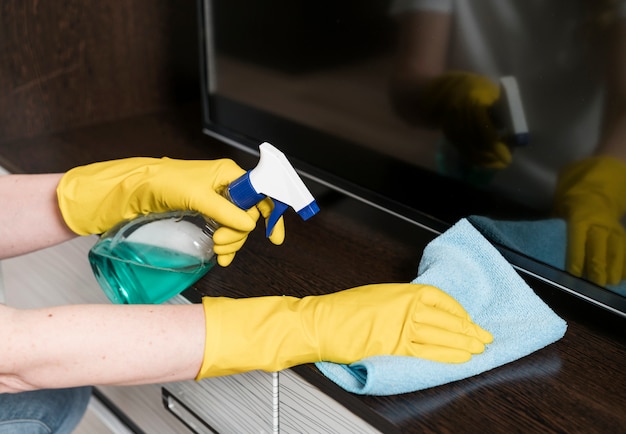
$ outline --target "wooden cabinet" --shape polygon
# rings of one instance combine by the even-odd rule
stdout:
[[[272,433],[278,417],[278,404],[276,397],[278,374],[254,372],[230,376],[205,379],[198,382],[192,381],[167,384],[163,386],[163,401],[166,408],[196,433],[209,433],[213,432],[226,433]]]
[[[355,434],[379,433],[379,431],[347,409],[322,391],[302,378],[294,370],[287,370],[280,373],[279,378],[279,413],[280,433],[321,433],[319,432]]]
[[[277,433],[286,434],[307,432],[319,432],[356,434],[379,433],[377,430],[291,370],[286,370],[278,373],[269,373],[257,371],[230,376],[206,379],[199,382],[185,382],[173,383],[163,386],[163,399],[165,407],[196,433],[218,432],[223,433],[235,432],[248,433]]]

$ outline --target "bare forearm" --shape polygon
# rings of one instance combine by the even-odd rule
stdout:
[[[0,305],[0,327],[4,337],[0,342],[0,393],[45,388],[53,388],[92,384],[96,385],[109,384],[117,385],[144,384],[193,379],[198,372],[203,356],[205,328],[204,314],[201,304],[188,305],[82,305],[57,307],[33,310],[19,310]]]
[[[2,206],[0,210],[0,259],[18,255],[50,246],[70,239],[76,236],[65,224],[58,207],[56,192],[56,187],[62,174],[42,174],[40,175],[10,175],[0,176],[0,196],[2,200]]]

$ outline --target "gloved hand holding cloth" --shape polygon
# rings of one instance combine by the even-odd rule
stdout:
[[[204,359],[197,379],[239,373],[254,370],[276,371],[300,364],[327,361],[339,363],[351,363],[373,355],[406,355],[442,362],[459,363],[470,360],[472,355],[483,352],[486,344],[492,341],[492,335],[473,322],[462,306],[446,293],[433,286],[405,283],[387,283],[362,286],[326,295],[300,298],[284,296],[272,296],[238,299],[219,297],[203,297],[206,322],[206,338]]]
[[[428,123],[442,129],[447,140],[458,149],[459,153],[466,161],[475,166],[492,169],[502,169],[508,166],[512,159],[511,153],[504,140],[500,137],[491,112],[494,105],[500,97],[500,91],[499,86],[487,77],[467,72],[455,71],[445,73],[432,80],[426,87],[422,95],[421,105],[423,109],[424,116]]]
[[[273,208],[273,202],[268,197],[247,211],[240,209],[221,195],[231,182],[243,175],[245,171],[230,159],[206,160],[181,160],[166,158],[135,157],[91,164],[74,168],[63,175],[57,187],[59,207],[64,220],[70,229],[80,235],[101,234],[119,223],[149,213],[157,213],[175,210],[197,211],[221,224],[213,236],[214,248],[221,266],[229,265],[237,252],[245,242],[249,233],[253,230],[261,214],[267,220]],[[275,226],[269,240],[275,244],[281,244],[284,239],[284,225],[282,217]]]
[[[595,156],[572,163],[563,169],[559,175],[555,196],[554,209],[557,216],[567,220],[567,247],[566,266],[568,271],[577,276],[586,278],[600,285],[617,284],[626,277],[626,233],[620,221],[626,211],[626,163],[616,158],[605,156]]]

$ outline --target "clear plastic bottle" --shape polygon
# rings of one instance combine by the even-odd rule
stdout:
[[[206,274],[216,264],[212,236],[218,226],[200,214],[180,211],[176,212],[150,214],[124,223],[113,228],[104,234],[90,251],[88,257],[96,279],[110,300],[119,304],[159,304],[184,290]]]

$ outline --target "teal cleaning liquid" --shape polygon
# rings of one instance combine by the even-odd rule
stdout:
[[[205,275],[216,263],[212,239],[214,228],[200,214],[182,213],[163,213],[141,217],[105,233],[89,252],[88,258],[97,281],[112,302],[120,304],[156,304],[161,303],[180,293]]]
[[[207,262],[201,260],[194,256],[163,248],[126,242],[118,244],[113,252],[110,248],[111,240],[105,240],[89,252],[89,260],[96,278],[110,300],[119,304],[157,304],[165,301],[172,297],[172,293],[179,293],[194,283],[208,272],[216,264],[214,260]]]

